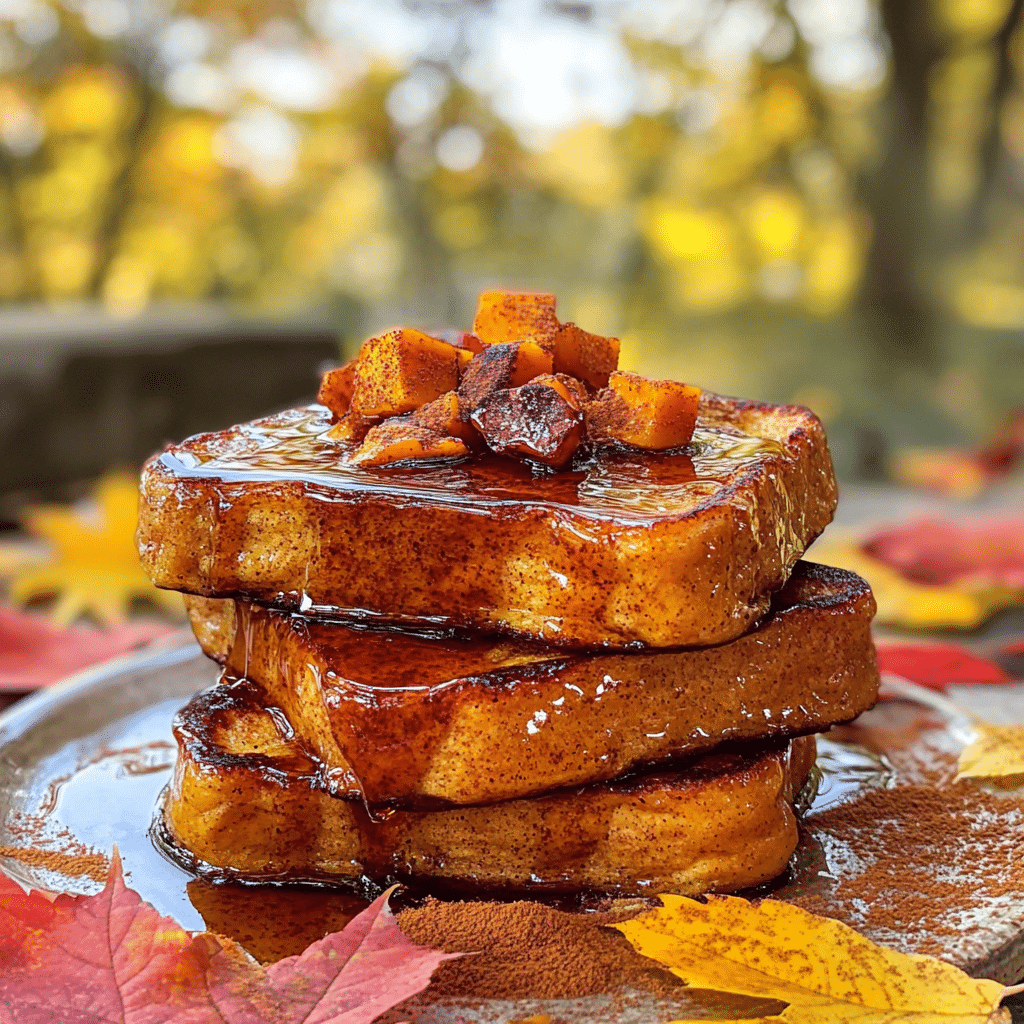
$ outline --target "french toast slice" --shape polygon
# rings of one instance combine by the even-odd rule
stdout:
[[[330,440],[331,414],[320,405],[297,409],[217,433],[200,434],[153,457],[143,470],[138,538],[142,561],[157,586],[207,597],[238,597],[310,615],[433,627],[458,627],[527,637],[565,646],[652,647],[717,644],[743,635],[761,616],[806,547],[830,522],[836,503],[836,485],[822,425],[808,409],[719,397],[704,392],[692,444],[664,453],[600,447],[562,473],[538,475],[523,463],[484,453],[465,460],[361,468],[345,465],[354,443]]]
[[[682,770],[644,775],[485,806],[423,812],[397,811],[382,821],[372,821],[359,800],[329,795],[322,768],[294,736],[282,716],[265,708],[266,695],[251,681],[239,680],[200,692],[174,721],[179,751],[174,777],[163,799],[158,829],[171,854],[198,873],[257,881],[304,880],[352,882],[365,876],[377,881],[416,880],[482,888],[698,893],[735,890],[768,880],[782,872],[798,841],[792,801],[809,774],[815,757],[813,737],[707,756]]]
[[[443,803],[481,804],[530,796],[552,788],[611,779],[642,764],[708,750],[723,741],[810,734],[851,719],[875,702],[879,679],[869,627],[875,606],[869,587],[858,575],[800,561],[764,619],[743,637],[712,648],[581,654],[550,646],[475,636],[457,638],[351,628],[238,601],[189,598],[187,603],[193,628],[207,654],[226,664],[226,676],[253,678],[291,721],[300,737],[329,768],[354,775],[367,803],[425,808]]]

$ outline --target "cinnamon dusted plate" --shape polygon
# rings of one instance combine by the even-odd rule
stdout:
[[[768,893],[845,921],[870,938],[902,950],[936,955],[973,973],[1012,984],[1024,970],[1024,793],[952,781],[961,740],[937,711],[903,700],[886,702],[820,742],[821,783],[804,820],[801,843],[787,874]],[[162,855],[149,836],[152,813],[173,766],[172,716],[193,693],[216,680],[216,668],[191,643],[110,662],[20,702],[0,717],[0,841],[4,870],[29,885],[87,893],[99,890],[97,859],[88,853],[119,848],[130,886],[189,930],[209,928],[234,937],[263,960],[299,952],[309,941],[341,926],[363,904],[349,893],[325,890],[267,890],[218,886],[196,881]],[[732,1018],[766,1008],[672,986],[652,985],[649,991],[603,993],[534,999],[426,994],[396,1011],[393,1020],[442,1021],[505,1021],[545,1012],[571,1019],[651,1020],[698,1014]],[[1024,683],[999,690],[998,708],[1007,720],[1024,721]],[[964,704],[987,695],[961,687],[956,696]],[[573,936],[567,928],[564,962],[573,963]]]

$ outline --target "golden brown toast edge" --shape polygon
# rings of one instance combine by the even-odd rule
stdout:
[[[555,648],[492,642],[498,664],[489,672],[473,669],[444,683],[409,689],[408,680],[444,677],[445,659],[432,651],[460,645],[346,628],[242,603],[188,599],[189,617],[206,653],[227,664],[228,675],[253,678],[285,712],[302,738],[330,768],[354,773],[368,802],[423,807],[437,802],[479,804],[529,796],[556,787],[610,779],[641,764],[706,751],[725,740],[751,740],[819,732],[856,716],[875,702],[879,679],[870,630],[874,604],[868,584],[853,573],[801,561],[760,624],[740,639],[707,649],[577,655]],[[345,650],[361,669],[352,677],[346,674]],[[367,685],[368,672],[380,672],[377,686]],[[388,664],[400,666],[401,678],[389,677]]]
[[[832,519],[837,489],[821,422],[807,409],[737,400],[704,393],[700,422],[711,429],[737,428],[765,441],[714,479],[685,489],[685,510],[640,521],[598,523],[571,508],[532,504],[510,510],[499,502],[466,509],[455,502],[434,507],[379,492],[380,476],[367,476],[379,490],[333,492],[313,482],[231,472],[209,476],[184,464],[253,451],[256,431],[285,433],[302,410],[213,434],[198,435],[149,460],[143,472],[138,539],[142,562],[157,586],[209,597],[244,596],[261,603],[328,614],[359,614],[401,624],[449,625],[530,637],[573,647],[709,645],[741,636],[767,609],[771,593],[782,586],[796,560]]]
[[[585,890],[622,893],[670,891],[683,894],[735,890],[764,882],[782,872],[798,841],[792,800],[806,779],[814,760],[814,738],[704,758],[683,772],[653,774],[486,806],[430,812],[396,812],[380,823],[371,821],[360,802],[327,795],[315,763],[296,741],[280,736],[279,723],[262,707],[263,693],[247,680],[204,690],[187,705],[175,723],[180,756],[162,807],[162,836],[174,855],[197,873],[258,881],[305,880],[352,882],[366,876],[383,883],[395,879],[443,882],[478,888]]]

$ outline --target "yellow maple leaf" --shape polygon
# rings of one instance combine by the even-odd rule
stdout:
[[[41,506],[30,508],[23,517],[24,531],[47,543],[55,555],[51,561],[16,572],[10,587],[10,600],[23,605],[38,598],[57,597],[50,615],[58,622],[65,625],[86,614],[109,626],[125,621],[131,601],[141,599],[153,602],[175,617],[182,617],[181,595],[155,588],[140,566],[134,538],[137,525],[138,479],[126,473],[112,473],[100,479],[93,490],[89,504],[81,506]]]
[[[975,738],[962,752],[959,759],[957,778],[999,778],[1004,785],[1015,788],[1019,785],[1024,785],[1024,726],[1017,725],[1003,726],[980,722],[974,722]]]
[[[789,1004],[781,1014],[760,1020],[782,1024],[897,1024],[1001,1024],[1010,1020],[1009,1012],[998,1007],[1003,996],[1012,991],[996,982],[972,978],[950,965],[929,957],[905,954],[878,946],[845,925],[779,901],[766,900],[757,905],[736,897],[710,896],[707,903],[663,893],[663,907],[616,925],[638,952],[661,963],[690,986],[747,996],[780,1000]]]
[[[864,552],[856,539],[840,536],[817,542],[807,555],[809,560],[853,571],[862,576],[870,584],[878,606],[876,621],[880,624],[917,628],[940,628],[973,629],[988,619],[995,611],[1020,603],[1020,591],[994,585],[963,587],[920,584],[907,579],[890,566]]]

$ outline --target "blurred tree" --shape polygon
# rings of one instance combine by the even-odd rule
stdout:
[[[889,387],[894,364],[927,365],[941,356],[949,318],[984,326],[1024,326],[1024,266],[1018,241],[1024,224],[1024,43],[1020,29],[1024,0],[657,0],[535,5],[445,0],[282,0],[256,5],[230,0],[183,0],[163,6],[103,0],[5,0],[0,15],[0,300],[95,300],[126,316],[153,300],[218,298],[262,309],[328,303],[354,336],[398,315],[464,321],[477,288],[494,280],[558,290],[565,312],[598,330],[623,331],[626,361],[684,349],[699,334],[705,359],[718,352],[721,380],[730,381],[725,332],[787,320],[838,338],[859,323],[875,348],[876,387]]]
[[[889,88],[880,102],[877,117],[880,155],[875,167],[864,174],[864,198],[871,212],[872,240],[866,255],[861,303],[867,322],[867,337],[896,360],[920,361],[935,358],[935,293],[924,279],[934,268],[930,257],[935,242],[931,198],[928,191],[931,109],[928,83],[941,52],[928,0],[881,0],[881,17],[891,50]]]

